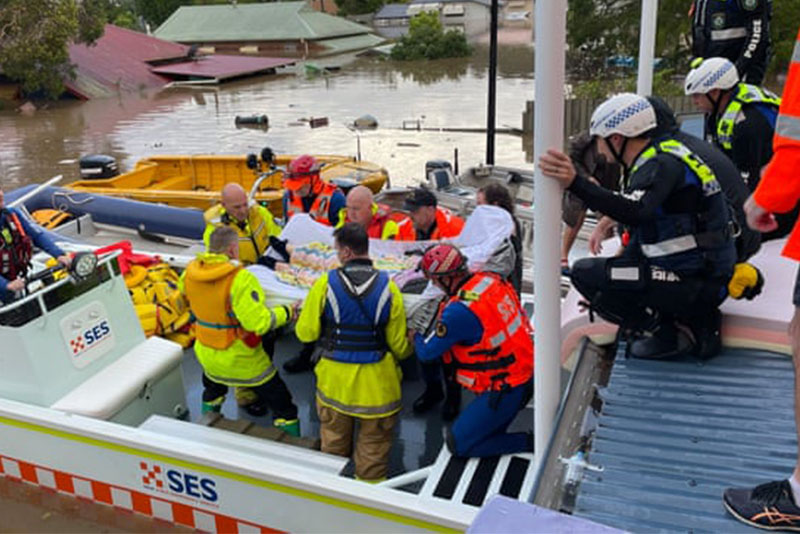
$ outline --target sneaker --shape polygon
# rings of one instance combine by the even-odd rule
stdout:
[[[723,502],[726,509],[737,519],[751,526],[769,530],[800,531],[800,509],[795,503],[788,479],[766,483],[752,488],[729,488],[724,491]]]

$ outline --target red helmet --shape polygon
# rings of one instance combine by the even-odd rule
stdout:
[[[298,178],[311,175],[318,173],[318,162],[313,156],[307,155],[301,155],[290,162],[288,169],[290,178]]]
[[[448,244],[438,244],[430,247],[424,254],[420,262],[420,268],[427,277],[434,277],[450,275],[461,272],[467,271],[467,261],[463,254],[455,246]]]

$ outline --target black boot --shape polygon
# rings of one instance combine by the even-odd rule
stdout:
[[[311,357],[313,353],[315,345],[314,343],[308,343],[303,345],[303,347],[299,354],[284,363],[283,368],[287,373],[294,374],[305,372],[310,370],[314,367],[311,362]]]
[[[461,387],[456,383],[448,380],[446,386],[446,397],[442,409],[442,419],[445,421],[452,421],[459,415],[461,404]]]
[[[423,393],[413,404],[413,411],[418,414],[424,413],[430,410],[434,406],[444,399],[444,393],[441,384],[435,385],[428,385]]]
[[[641,338],[633,342],[630,347],[630,355],[635,358],[646,359],[665,359],[675,357],[689,352],[692,348],[692,344],[690,339],[683,332],[679,332],[672,321],[667,321],[660,324],[651,336]]]
[[[722,316],[720,310],[715,308],[712,312],[697,321],[692,321],[690,328],[695,340],[694,354],[699,358],[703,360],[709,359],[717,355],[720,351],[722,346],[721,341],[721,328]]]

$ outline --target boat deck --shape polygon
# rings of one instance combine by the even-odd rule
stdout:
[[[390,454],[389,478],[434,464],[442,448],[446,423],[442,421],[441,411],[438,407],[423,415],[414,414],[411,404],[425,389],[416,359],[412,357],[402,363],[404,377],[402,388],[404,405],[396,433],[396,438]],[[290,374],[283,371],[282,364],[299,352],[301,346],[292,333],[279,339],[276,345],[275,363],[293,396],[294,402],[298,406],[302,436],[319,436],[319,423],[314,403],[315,385],[313,372]],[[182,363],[184,382],[187,393],[187,405],[190,410],[190,420],[197,422],[201,419],[200,410],[202,389],[201,376],[202,371],[192,351],[187,349]],[[264,426],[271,426],[271,414],[256,418],[249,415],[237,406],[231,391],[222,407],[222,415],[229,419],[246,419]],[[517,417],[510,427],[510,431],[532,430],[533,409],[530,403]],[[346,476],[352,476],[353,466],[351,461],[342,473]],[[471,400],[471,394],[465,391],[462,397],[462,407]]]

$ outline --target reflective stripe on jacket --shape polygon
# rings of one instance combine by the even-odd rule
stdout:
[[[703,209],[697,212],[676,210],[661,213],[652,226],[636,229],[640,236],[639,244],[643,255],[651,259],[658,258],[657,265],[672,270],[669,257],[675,255],[693,251],[700,253],[723,249],[731,244],[732,238],[729,229],[729,214],[725,198],[721,193],[721,188],[712,169],[685,145],[676,139],[668,139],[656,143],[645,149],[636,160],[629,175],[633,175],[647,162],[661,153],[668,154],[684,163],[697,179],[704,198]]]
[[[228,226],[235,230],[239,238],[239,260],[246,265],[253,264],[263,254],[269,246],[269,236],[280,236],[281,229],[275,222],[270,212],[262,206],[255,204],[248,209],[248,219],[244,221],[237,221],[227,213],[222,205],[217,205],[204,212],[204,218],[207,224],[204,234],[204,243],[208,249],[210,236],[214,229],[220,226]]]
[[[401,294],[394,282],[388,281],[390,296],[389,317],[384,329],[384,337],[388,350],[383,358],[373,363],[346,363],[327,358],[321,358],[314,369],[317,379],[317,401],[339,412],[361,418],[372,418],[385,417],[401,410],[401,384],[402,374],[397,361],[410,355],[411,348],[406,335],[406,317]],[[306,298],[295,328],[298,339],[302,342],[318,341],[323,332],[323,321],[329,288],[329,273],[324,273],[313,285]]]
[[[769,212],[780,213],[791,211],[800,197],[800,141],[800,31],[797,36],[780,107],[773,142],[774,153],[754,193],[756,203]],[[796,224],[783,250],[783,255],[800,261],[800,225]]]
[[[478,394],[491,390],[497,391],[509,386],[514,387],[529,381],[533,373],[534,361],[533,331],[512,286],[496,274],[483,272],[473,275],[448,303],[459,302],[468,307],[478,318],[483,326],[483,336],[478,344],[470,345],[455,344],[450,350],[450,356],[456,361],[456,381],[464,387]]]
[[[758,104],[762,104],[777,109],[781,103],[781,99],[769,90],[752,85],[741,83],[737,85],[736,93],[730,101],[717,123],[716,138],[719,145],[724,149],[730,151],[733,147],[733,133],[736,120],[743,106]]]
[[[290,317],[289,309],[283,306],[268,308],[264,305],[265,296],[257,278],[247,270],[239,268],[224,255],[205,253],[189,264],[181,279],[180,288],[187,297],[192,314],[203,323],[196,324],[197,340],[194,347],[195,353],[206,375],[214,381],[231,386],[257,386],[271,379],[276,374],[270,356],[264,352],[260,342],[247,344],[242,337],[248,333],[258,336],[286,324]],[[239,333],[225,348],[219,348],[207,343],[209,334],[213,337],[214,324],[231,324],[238,323],[236,329],[230,328],[217,329],[223,332],[233,330]],[[220,286],[226,286],[230,289],[225,293]]]

